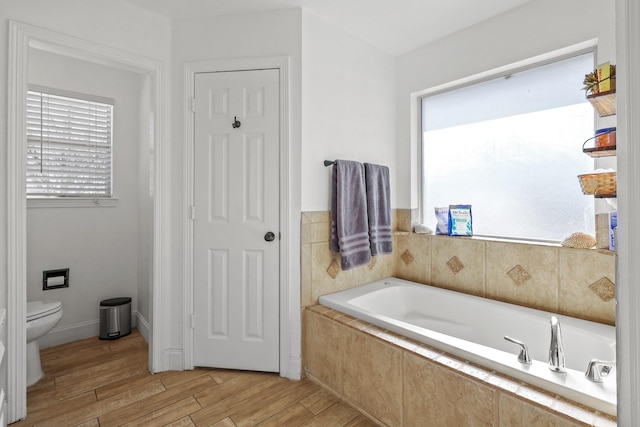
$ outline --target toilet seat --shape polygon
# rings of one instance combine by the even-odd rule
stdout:
[[[27,322],[51,315],[60,311],[61,309],[61,302],[57,301],[34,301],[30,302],[27,302]]]

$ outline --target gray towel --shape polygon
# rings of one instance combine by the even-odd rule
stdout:
[[[386,166],[364,163],[368,211],[369,235],[372,256],[374,256],[392,253],[392,231],[390,197],[389,168]]]
[[[367,210],[367,203],[364,167],[361,163],[352,161],[336,160],[332,175],[331,225],[330,248],[333,252],[340,253],[342,270],[347,270],[370,263],[371,256]]]

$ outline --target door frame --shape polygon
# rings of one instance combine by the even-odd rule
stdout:
[[[165,62],[61,33],[15,21],[9,21],[8,71],[7,164],[7,371],[8,422],[14,422],[26,416],[26,309],[26,216],[27,212],[25,175],[26,141],[26,113],[25,109],[28,81],[29,49],[40,49],[145,75],[152,79],[150,87],[154,117],[152,141],[155,155],[153,183],[154,187],[153,240],[149,361],[149,368],[153,373],[168,369],[164,341],[170,327],[168,316],[162,316],[163,306],[168,304],[167,279],[170,275],[168,246],[169,230],[167,225],[170,212],[167,194],[167,160],[166,117],[168,82]]]
[[[183,363],[185,369],[193,369],[194,334],[193,299],[194,282],[193,277],[193,221],[191,213],[194,202],[194,148],[195,150],[193,101],[195,86],[195,77],[196,73],[231,71],[244,71],[264,69],[279,69],[280,113],[280,171],[279,175],[280,205],[279,231],[281,235],[279,257],[279,279],[280,301],[279,329],[280,333],[279,354],[280,375],[292,379],[299,379],[301,375],[301,364],[299,355],[295,351],[299,336],[300,301],[294,297],[298,294],[291,282],[290,265],[290,198],[291,192],[289,172],[290,166],[290,101],[289,96],[290,74],[290,58],[285,56],[209,60],[184,63],[184,112],[185,170],[184,241],[184,320]]]
[[[640,6],[636,0],[616,0],[616,53],[619,69],[619,85],[617,91],[617,126],[620,136],[618,144],[618,209],[621,213],[616,248],[616,292],[617,310],[616,317],[617,349],[618,425],[625,426],[640,425],[640,406],[636,404],[640,399],[640,315],[637,310],[640,305],[640,288],[636,285],[640,274],[640,244],[639,233],[632,219],[640,210],[640,175],[637,170],[640,163],[640,148],[637,143],[640,138],[640,86],[637,76],[640,71]]]

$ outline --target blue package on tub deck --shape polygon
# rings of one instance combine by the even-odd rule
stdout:
[[[450,235],[449,222],[449,207],[435,207],[435,214],[437,223],[436,226],[435,234],[444,235]]]
[[[449,236],[473,236],[471,205],[450,205],[448,218],[449,220]]]

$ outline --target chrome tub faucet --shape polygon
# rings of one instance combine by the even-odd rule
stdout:
[[[565,358],[559,319],[555,316],[551,316],[550,322],[551,326],[551,339],[549,351],[549,357],[548,366],[550,370],[561,373],[566,372],[565,363]]]
[[[603,361],[598,359],[594,359],[589,362],[587,369],[585,373],[585,377],[591,381],[598,383],[603,383],[602,377],[608,376],[612,371],[615,365],[615,361]]]
[[[504,339],[519,346],[520,346],[520,351],[518,357],[518,361],[523,364],[532,364],[532,361],[530,357],[527,345],[523,342],[512,338],[508,336],[504,336]]]

